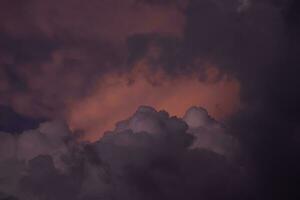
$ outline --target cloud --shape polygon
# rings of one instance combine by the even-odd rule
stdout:
[[[17,113],[9,107],[0,105],[0,131],[6,132],[10,132],[19,133],[23,132],[24,130],[33,129],[37,128],[38,124],[42,122],[44,120],[40,119],[37,119],[31,118],[21,115]]]
[[[241,187],[241,180],[246,181],[246,175],[237,164],[225,154],[219,154],[215,149],[216,143],[211,146],[198,144],[202,137],[197,138],[199,134],[194,134],[188,126],[182,119],[170,116],[166,111],[156,111],[153,107],[141,106],[131,117],[123,121],[118,122],[114,130],[106,132],[100,140],[93,143],[76,143],[76,135],[70,135],[69,129],[61,122],[48,122],[40,125],[38,129],[25,132],[18,137],[7,133],[1,133],[1,147],[6,153],[0,155],[0,190],[7,194],[11,194],[23,200],[39,198],[50,199],[76,199],[80,200],[93,199],[164,199],[201,198],[214,199],[234,197],[239,197],[245,188]],[[211,125],[207,115],[199,116],[193,116],[194,121],[204,127]],[[187,115],[194,111],[201,112],[200,108],[191,108]],[[216,134],[206,130],[203,135]],[[186,117],[187,122],[190,123],[190,118]],[[69,143],[65,141],[67,136],[69,139]],[[212,192],[216,189],[218,193]],[[192,146],[193,142],[197,146]]]
[[[64,166],[62,160],[64,158],[60,157],[64,154],[68,154],[68,150],[67,143],[71,133],[65,123],[58,121],[52,122],[46,122],[41,124],[38,129],[32,130],[28,130],[19,135],[15,135],[8,133],[4,132],[0,134],[1,140],[1,154],[0,159],[1,161],[14,160],[24,161],[27,162],[39,155],[50,155],[53,157],[56,167],[63,169]]]
[[[41,176],[41,179],[47,178],[49,174],[49,181],[43,179],[43,183],[39,183],[40,187],[44,187],[57,177],[58,174],[65,173],[69,170],[66,161],[71,157],[72,143],[71,141],[75,142],[75,137],[71,133],[65,123],[58,121],[54,121],[52,122],[47,122],[40,124],[39,128],[32,130],[28,130],[19,135],[15,135],[10,133],[1,132],[0,135],[1,140],[0,141],[0,191],[15,196],[17,196],[21,199],[32,199],[32,196],[23,193],[23,184],[25,188],[30,187],[31,182],[27,182],[26,176],[31,173],[30,168],[35,166],[34,173],[31,178],[35,179]],[[52,192],[51,188],[58,184],[54,182],[54,185],[49,185],[48,189]],[[37,166],[40,160],[42,160],[41,166]],[[44,176],[41,175],[45,172]]]
[[[144,89],[141,94],[128,99],[126,93],[140,90],[134,88],[143,84],[152,90],[159,82],[155,74],[161,70],[169,76],[165,81],[178,87],[184,92],[179,94],[174,92],[174,99],[179,98],[186,106],[166,97],[168,103],[158,103],[153,106],[157,109],[165,108],[172,114],[182,116],[190,104],[205,107],[214,118],[215,106],[210,110],[211,97],[204,101],[197,99],[201,92],[210,97],[203,88],[198,89],[198,76],[205,82],[208,78],[205,73],[207,61],[217,67],[221,75],[225,74],[237,81],[239,94],[243,109],[232,115],[226,125],[238,140],[243,154],[238,162],[248,170],[255,181],[257,188],[263,188],[248,197],[254,199],[292,199],[300,193],[295,183],[299,182],[299,153],[297,136],[299,131],[299,42],[299,1],[293,0],[284,1],[252,0],[249,7],[247,1],[229,0],[191,0],[182,7],[168,1],[130,1],[92,1],[88,4],[77,1],[54,1],[50,2],[3,0],[0,7],[0,55],[0,96],[1,104],[10,105],[16,112],[37,117],[55,118],[59,117],[75,119],[78,128],[98,126],[97,121],[103,124],[105,120],[99,120],[99,113],[104,112],[104,117],[108,117],[107,123],[112,127],[115,119],[118,120],[131,115],[126,106],[133,108],[134,100],[147,104]],[[188,156],[178,156],[178,159],[185,158],[182,174],[191,173],[178,181],[177,176],[160,169],[171,163],[178,163],[176,158],[154,162],[157,170],[150,170],[146,167],[136,167],[138,173],[133,172],[132,168],[125,173],[134,175],[132,179],[120,172],[124,178],[115,186],[124,194],[129,191],[144,191],[135,194],[137,199],[147,193],[170,196],[170,192],[159,188],[171,188],[176,197],[182,197],[178,192],[183,191],[192,198],[196,187],[203,195],[202,185],[198,181],[190,180],[197,177],[203,181],[203,173],[194,173],[193,166],[200,168],[206,163],[216,163],[223,168],[222,162],[215,156],[224,151],[225,147],[218,144],[225,144],[230,141],[230,137],[219,139],[203,136],[205,143],[201,140],[197,143],[202,147],[208,144],[218,145],[212,149],[220,153],[206,154],[201,150],[188,147]],[[153,77],[137,78],[137,83],[127,88],[132,82],[124,82],[126,94],[111,95],[110,90],[103,90],[111,97],[125,98],[126,104],[121,103],[120,108],[106,109],[107,105],[104,101],[100,109],[97,105],[103,97],[100,93],[101,83],[110,74],[129,75],[134,66],[145,59]],[[110,176],[105,176],[104,183],[93,178],[98,173],[97,164],[91,164],[90,160],[100,161],[93,156],[85,161],[86,155],[98,155],[97,151],[93,153],[73,153],[76,159],[72,159],[71,166],[77,166],[77,160],[87,166],[83,171],[93,172],[89,177],[90,181],[85,181],[86,196],[91,185],[107,185],[107,192],[100,192],[103,197],[111,198]],[[222,109],[237,105],[227,98],[222,92],[230,94],[224,85],[216,91],[215,101],[227,104]],[[22,163],[6,163],[1,171],[16,175],[11,183],[18,183],[18,172],[22,171],[17,166],[24,167]],[[224,130],[218,126],[195,128],[208,131]],[[174,91],[174,86],[157,90],[162,93]],[[69,109],[81,111],[73,118],[69,116]],[[191,189],[176,186],[177,182],[189,184]],[[225,194],[217,186],[211,185],[219,194]],[[216,169],[208,164],[204,171]],[[124,86],[116,86],[111,90],[116,91]],[[89,105],[71,104],[82,101]],[[15,141],[10,135],[5,141]],[[7,149],[15,149],[7,142]],[[118,113],[118,116],[111,117],[110,113]],[[208,199],[219,198],[205,195]],[[101,176],[107,170],[101,169]],[[217,81],[209,81],[213,86]],[[147,130],[155,130],[155,125]],[[95,186],[92,193],[99,190]],[[173,183],[172,187],[163,186]],[[148,188],[154,188],[150,193]],[[219,138],[218,134],[211,134]],[[150,138],[155,136],[147,134]],[[75,171],[83,168],[77,167]]]
[[[72,1],[46,1],[42,4],[38,1],[33,0],[16,6],[12,3],[6,2],[2,3],[7,7],[11,7],[9,11],[4,10],[3,17],[6,20],[2,22],[4,30],[18,37],[23,37],[27,35],[39,34],[43,34],[49,37],[56,37],[65,39],[68,37],[75,39],[79,39],[88,40],[92,39],[103,40],[108,40],[111,42],[124,42],[129,35],[137,33],[150,33],[155,32],[172,35],[181,36],[184,28],[184,14],[179,10],[177,6],[172,5],[165,7],[143,3],[138,3],[134,0],[128,0],[122,1],[118,0],[108,1],[91,1],[87,4],[78,0]],[[13,13],[20,12],[19,16],[10,16],[9,12]],[[16,26],[16,24],[22,24],[22,27]],[[31,10],[30,14],[27,13],[27,9]],[[115,10],[112,14],[111,10]],[[126,18],[126,23],[123,22]]]
[[[44,155],[40,155],[29,161],[28,174],[23,177],[20,181],[20,191],[21,195],[20,198],[25,200],[28,199],[42,198],[49,199],[76,199],[77,194],[78,196],[80,184],[76,180],[77,177],[75,175],[74,177],[59,173],[59,172],[54,166],[51,156]]]
[[[219,123],[210,116],[208,114],[206,110],[202,108],[198,107],[193,107],[189,108],[182,119],[187,123],[189,128],[187,132],[193,135],[195,139],[193,143],[192,148],[205,148],[220,154],[231,155],[238,151],[238,141],[226,132],[226,129],[223,124]]]
[[[151,69],[148,64],[141,63],[134,68],[131,72],[121,74],[117,73],[107,74],[96,84],[95,89],[88,97],[73,102],[69,104],[69,111],[67,119],[72,129],[84,130],[87,132],[86,139],[94,141],[98,139],[104,131],[113,128],[114,123],[127,117],[141,104],[150,105],[158,109],[163,109],[167,110],[173,115],[182,116],[187,108],[194,105],[200,105],[206,108],[215,117],[219,119],[223,119],[237,111],[240,105],[239,92],[239,82],[233,78],[225,75],[218,78],[218,70],[212,66],[208,66],[206,71],[208,79],[200,81],[198,75],[190,76],[178,76],[173,77],[161,70]],[[216,70],[216,74],[210,72]]]
[[[72,99],[79,99],[83,96],[87,96],[96,81],[100,79],[106,72],[131,67],[126,65],[127,48],[126,43],[128,38],[138,34],[156,34],[168,37],[181,38],[183,33],[185,21],[185,14],[175,5],[171,4],[167,6],[155,5],[133,0],[93,1],[86,3],[79,1],[46,1],[42,3],[34,0],[20,3],[16,1],[5,1],[1,1],[0,31],[1,52],[0,65],[0,84],[1,98],[0,103],[11,106],[16,112],[35,117],[50,118],[56,118],[64,116],[68,102]]]
[[[244,107],[236,115],[232,116],[231,123],[226,124],[239,140],[242,148],[242,162],[250,169],[254,171],[253,177],[255,178],[259,188],[265,188],[253,194],[259,199],[282,199],[286,198],[295,199],[299,196],[299,191],[296,186],[299,179],[299,161],[295,158],[300,156],[300,151],[294,147],[298,144],[294,139],[298,133],[299,115],[299,91],[297,87],[299,83],[299,57],[299,19],[299,1],[269,1],[251,1],[251,6],[238,14],[233,10],[220,9],[207,1],[193,1],[189,9],[187,18],[188,44],[187,48],[191,53],[212,56],[222,69],[235,74],[241,85],[241,97]]]
[[[228,195],[238,195],[235,190],[241,191],[239,187],[232,189],[238,185],[234,185],[245,175],[239,172],[237,176],[233,175],[230,169],[232,167],[239,171],[238,166],[236,166],[224,157],[214,152],[212,147],[190,148],[194,137],[187,132],[188,128],[187,124],[181,119],[174,117],[170,117],[167,112],[163,111],[158,112],[151,107],[146,106],[142,106],[128,119],[117,123],[115,130],[108,132],[97,142],[94,145],[95,150],[103,162],[108,164],[108,171],[111,180],[114,184],[114,193],[113,197],[117,199],[169,199],[196,198],[205,197],[209,199],[215,199],[219,195],[224,199]],[[222,189],[229,179],[233,181],[226,191]],[[209,191],[209,188],[217,189],[220,193],[216,196]],[[220,177],[217,182],[214,178]],[[209,175],[211,169],[213,173]],[[216,184],[220,181],[221,185]]]
[[[251,5],[251,0],[240,0],[240,4],[237,10],[239,11],[237,12],[242,12],[248,9]]]
[[[15,1],[3,1],[3,17],[0,24],[1,33],[0,37],[1,65],[0,71],[1,93],[0,103],[11,107],[18,113],[35,118],[51,119],[64,118],[73,129],[80,129],[91,132],[90,140],[98,139],[100,133],[107,129],[112,128],[115,122],[129,116],[137,106],[144,104],[151,105],[158,109],[166,109],[172,114],[182,116],[187,108],[193,105],[198,105],[204,107],[215,117],[219,119],[226,117],[234,113],[239,107],[240,85],[239,80],[227,73],[223,73],[221,65],[215,64],[214,58],[199,54],[189,60],[190,53],[186,48],[186,44],[189,40],[189,8],[195,2],[183,1],[170,2],[152,1],[117,0],[111,1],[92,1],[87,4],[80,1],[46,1],[42,3],[34,0],[19,4]],[[213,63],[211,68],[216,68],[219,74],[213,81],[206,79],[208,68],[207,63]],[[129,106],[123,106],[125,101],[130,101]],[[121,102],[109,100],[123,98]],[[182,102],[178,107],[177,100]],[[156,77],[159,73],[163,77]],[[174,87],[179,88],[176,93]],[[147,89],[150,95],[145,94]]]

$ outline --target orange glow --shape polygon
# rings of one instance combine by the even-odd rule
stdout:
[[[106,76],[100,80],[98,86],[95,90],[92,95],[82,100],[70,103],[69,123],[72,129],[80,129],[87,132],[85,139],[92,141],[96,140],[103,135],[104,131],[113,129],[116,122],[127,118],[141,105],[149,105],[154,107],[159,110],[165,110],[172,115],[182,116],[189,107],[194,105],[206,108],[211,115],[218,119],[222,119],[233,113],[239,108],[240,104],[239,92],[240,86],[238,81],[225,75],[219,80],[215,80],[219,73],[216,67],[206,67],[207,79],[204,81],[199,81],[197,75],[171,78],[162,72],[151,73],[144,65],[140,65],[127,74],[121,74],[113,73]]]

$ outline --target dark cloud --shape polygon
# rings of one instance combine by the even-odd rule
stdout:
[[[84,4],[80,0],[72,1],[47,1],[41,4],[39,1],[31,0],[26,2],[12,1],[1,1],[0,38],[0,65],[1,103],[13,107],[17,112],[33,116],[52,118],[64,116],[68,111],[70,102],[88,96],[95,86],[95,82],[108,72],[115,71],[128,71],[133,67],[126,65],[127,53],[126,40],[134,35],[161,34],[165,37],[181,37],[183,29],[185,16],[181,10],[175,6],[156,6],[145,3],[137,4],[136,0],[95,1]]]
[[[241,89],[244,107],[232,120],[229,124],[230,132],[239,138],[243,150],[242,161],[250,171],[254,170],[258,188],[263,188],[253,195],[260,199],[296,199],[300,197],[296,186],[300,176],[298,159],[300,152],[298,147],[299,143],[299,102],[300,93],[298,88],[300,84],[298,76],[300,61],[298,56],[300,51],[299,46],[299,3],[295,1],[248,1],[248,5],[244,5],[242,10],[236,2],[206,1],[196,1],[190,1],[186,11],[187,19],[184,40],[179,47],[184,61],[191,63],[196,58],[212,60],[223,70],[235,75],[241,82]],[[195,71],[196,66],[191,67]]]
[[[202,108],[194,107],[189,108],[182,119],[188,124],[189,128],[187,132],[195,136],[194,142],[193,143],[192,148],[207,148],[215,152],[220,154],[229,156],[239,154],[236,152],[239,152],[238,141],[226,132],[226,129],[224,125],[216,121],[210,116],[208,114],[206,110]]]
[[[17,113],[9,107],[5,106],[0,106],[0,131],[4,132],[19,133],[20,133],[26,130],[33,129],[37,128],[39,124],[40,123],[44,120],[42,119],[36,119],[23,116]]]
[[[213,60],[221,65],[225,69],[232,69],[233,73],[239,73],[240,77],[244,73],[249,75],[259,74],[269,65],[275,62],[277,58],[283,50],[283,43],[285,39],[283,37],[283,20],[279,9],[269,3],[263,2],[253,2],[250,7],[241,13],[237,11],[237,6],[225,3],[221,6],[215,1],[206,0],[208,1],[191,1],[187,10],[187,20],[185,50],[188,51],[187,55],[195,57],[198,56]],[[241,77],[242,82],[245,77]]]
[[[166,68],[172,66],[174,67],[168,71],[175,71],[176,65],[179,65],[175,62],[177,61],[176,57],[179,56],[180,47],[181,47],[179,38],[174,37],[170,37],[157,34],[139,34],[128,38],[127,43],[129,53],[128,60],[129,64],[132,64],[136,61],[146,58],[149,62],[153,68],[159,68],[163,67]]]
[[[115,130],[106,133],[103,138],[94,143],[74,143],[76,139],[63,124],[56,122],[42,124],[39,129],[24,133],[16,138],[8,134],[1,139],[1,148],[12,151],[9,156],[7,152],[0,155],[0,190],[6,193],[14,195],[24,200],[37,198],[52,199],[120,199],[180,199],[184,198],[193,199],[203,198],[208,199],[236,199],[243,198],[251,190],[251,186],[244,183],[250,180],[246,171],[227,154],[219,154],[215,151],[217,144],[222,148],[222,143],[202,145],[197,141],[195,146],[191,146],[194,140],[201,140],[206,135],[214,134],[214,131],[203,131],[202,136],[197,138],[198,134],[188,134],[188,125],[181,119],[169,116],[167,112],[163,111],[158,112],[150,107],[143,106],[139,108],[133,116],[117,124]],[[192,115],[192,122],[200,124],[203,129],[210,128],[212,121],[206,113],[201,113],[203,108],[193,108],[194,112],[200,111],[200,115]],[[225,133],[220,133],[219,138],[221,139]]]
[[[239,41],[239,51],[232,49],[226,49],[224,52],[226,62],[230,58],[238,60],[239,63],[234,64],[228,69],[231,70],[238,76],[242,83],[242,93],[247,107],[234,119],[233,131],[236,132],[240,140],[245,151],[244,158],[249,168],[255,168],[257,177],[258,187],[264,188],[256,194],[259,199],[299,199],[299,192],[296,186],[299,181],[299,162],[297,158],[300,154],[298,146],[300,141],[297,140],[299,133],[299,98],[300,96],[298,88],[300,83],[298,78],[300,61],[298,56],[299,52],[299,14],[298,16],[299,4],[295,1],[284,1],[278,2],[264,1],[261,2],[253,1],[250,7],[246,10],[244,14],[250,29],[244,28],[247,32],[244,39]],[[237,34],[236,38],[244,37],[242,32]],[[223,44],[220,40],[217,44]],[[231,45],[225,45],[226,48]],[[229,39],[226,41],[233,41]]]
[[[158,114],[147,107],[145,117],[139,109],[138,115],[148,120],[136,124],[132,123],[132,119],[119,124],[116,130],[108,134],[98,143],[90,145],[87,150],[80,145],[75,150],[52,138],[50,143],[39,141],[50,136],[39,130],[24,134],[29,141],[34,140],[33,144],[42,144],[35,151],[49,154],[53,157],[39,157],[24,167],[22,163],[5,162],[0,168],[14,175],[10,184],[14,185],[21,178],[15,173],[19,167],[30,169],[24,181],[28,187],[23,190],[28,193],[36,193],[34,186],[41,185],[41,195],[57,195],[52,193],[59,191],[64,195],[51,198],[114,199],[131,197],[131,199],[177,199],[181,198],[194,199],[202,198],[211,199],[246,199],[243,186],[248,185],[252,190],[252,184],[239,173],[244,170],[252,176],[256,190],[247,193],[249,199],[299,199],[298,183],[300,175],[299,151],[299,71],[300,33],[299,0],[198,0],[182,1],[136,0],[92,1],[87,4],[80,1],[10,1],[6,0],[1,2],[0,23],[0,102],[13,107],[15,111],[36,117],[65,118],[73,100],[82,101],[82,97],[89,97],[99,86],[99,80],[109,72],[127,73],[138,63],[146,60],[147,67],[151,69],[149,74],[155,76],[157,71],[163,70],[172,78],[183,75],[188,77],[197,74],[201,80],[207,62],[217,66],[218,70],[238,79],[241,87],[243,109],[226,122],[226,129],[214,120],[206,118],[209,125],[189,128],[181,120],[170,118],[163,112]],[[67,170],[70,174],[64,174],[56,169],[54,156],[56,145],[65,149],[66,159],[73,168]],[[81,191],[80,195],[61,192],[59,187],[47,188],[41,180],[45,178],[55,185],[73,189],[80,186],[67,185],[73,181],[73,173],[79,176]],[[235,137],[239,142],[239,153],[238,164],[228,161],[223,153]],[[1,134],[10,153],[16,137],[8,134]],[[196,137],[193,143],[210,150],[194,149],[189,144],[192,134]],[[45,166],[45,177],[33,173],[37,166]],[[206,116],[205,112],[198,110],[195,115]],[[186,119],[189,125],[195,123]],[[27,159],[34,159],[39,153]],[[206,132],[212,133],[208,138]],[[11,186],[5,191],[11,191]],[[176,133],[171,136],[168,132]],[[231,134],[225,136],[223,132]]]
[[[80,184],[78,184],[76,180],[77,176],[72,176],[62,175],[54,166],[51,156],[39,156],[29,161],[28,165],[28,175],[23,177],[20,181],[22,197],[20,198],[25,199],[43,198],[46,199],[76,199],[76,196],[78,196]]]

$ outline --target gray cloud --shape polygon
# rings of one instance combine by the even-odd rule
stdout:
[[[206,110],[202,108],[198,107],[193,107],[188,109],[185,115],[184,114],[183,120],[187,123],[189,128],[187,132],[191,134],[195,137],[192,148],[205,148],[220,154],[229,156],[234,154],[238,151],[239,145],[237,140],[233,136],[226,133],[226,129],[223,124],[219,123],[210,116],[208,114]]]
[[[245,188],[241,187],[240,181],[247,181],[246,175],[241,168],[222,151],[223,147],[223,130],[211,127],[220,125],[207,115],[206,111],[200,108],[190,108],[185,117],[186,122],[179,118],[171,117],[164,111],[157,111],[150,107],[142,106],[128,119],[117,123],[115,130],[109,131],[98,141],[94,143],[76,143],[76,136],[71,133],[65,124],[58,121],[43,123],[38,129],[25,132],[18,136],[5,133],[1,133],[1,147],[0,162],[1,171],[0,176],[0,191],[16,196],[22,200],[43,198],[44,199],[76,199],[80,200],[93,199],[180,199],[184,197],[191,199],[201,198],[212,199],[239,197]],[[212,189],[218,190],[218,194],[212,191]],[[209,134],[215,134],[211,139]],[[208,143],[206,137],[210,138]]]
[[[117,28],[126,19],[139,19],[138,15],[107,17],[103,24],[112,24],[108,31],[99,25],[101,12],[97,9],[98,1],[83,6],[75,0],[69,6],[68,1],[49,1],[41,3],[37,1],[17,1],[5,0],[1,2],[0,23],[0,54],[0,91],[1,103],[13,106],[16,111],[37,116],[58,116],[64,111],[67,100],[87,95],[94,85],[94,81],[110,70],[128,71],[131,67],[126,62],[132,63],[144,56],[157,66],[172,72],[201,73],[201,65],[195,65],[195,59],[202,62],[211,61],[221,69],[238,78],[241,84],[244,109],[232,119],[229,128],[239,140],[243,153],[242,165],[254,173],[257,188],[263,188],[253,195],[258,199],[291,199],[299,193],[298,185],[300,174],[299,153],[297,136],[299,131],[299,55],[300,33],[299,0],[254,0],[250,1],[192,0],[187,3],[186,7],[180,8],[179,15],[183,19],[180,27],[166,26],[144,27],[142,22],[132,20],[130,30]],[[148,198],[157,199],[163,196],[167,199],[173,195],[177,195],[174,199],[182,197],[181,191],[187,193],[192,200],[199,196],[193,193],[197,190],[208,199],[222,199],[223,190],[213,184],[217,182],[223,183],[220,177],[216,182],[209,171],[225,172],[231,175],[224,166],[224,156],[202,150],[208,146],[218,153],[224,152],[224,144],[231,140],[230,136],[221,137],[219,142],[219,133],[224,131],[219,125],[207,126],[184,131],[204,139],[208,142],[194,140],[202,149],[185,148],[187,144],[181,141],[187,137],[179,133],[174,138],[173,149],[180,148],[179,155],[169,157],[170,150],[164,154],[160,152],[160,147],[157,143],[163,143],[160,133],[169,129],[159,127],[160,120],[144,122],[140,125],[133,125],[129,120],[114,131],[122,131],[114,136],[105,136],[109,144],[106,148],[95,145],[86,154],[86,149],[71,150],[71,157],[65,160],[74,168],[68,173],[83,174],[91,172],[84,181],[84,196],[92,195],[109,199],[117,195],[134,194],[136,199],[146,194],[156,194]],[[15,185],[23,175],[19,175],[28,165],[18,161],[7,161],[15,152],[16,137],[2,136],[7,154],[2,153],[1,175],[9,175],[9,182],[5,177],[0,179],[5,191],[15,191]],[[98,172],[98,165],[90,160],[99,162],[99,149],[111,149],[111,142],[116,142],[118,149],[112,156],[118,157],[123,152],[126,159],[132,158],[135,167],[119,171],[123,178],[119,180],[106,166]],[[141,166],[134,163],[145,163],[141,157],[130,152],[126,146],[121,148],[126,142],[132,144],[143,154],[147,151],[140,148],[140,142],[149,147],[153,143],[159,153],[167,156],[156,160],[156,154],[147,154],[144,158],[153,158],[153,162]],[[172,25],[176,18],[178,9],[174,4],[153,0],[147,1],[152,8],[162,9],[162,17],[167,9],[174,10],[162,21]],[[150,41],[157,42],[162,54],[147,55]],[[43,178],[29,178],[35,174],[32,169],[26,180],[29,186],[41,182]],[[126,5],[119,12],[130,13],[135,7],[131,7],[130,1],[114,1]],[[38,163],[47,163],[55,166],[55,158],[37,158]],[[152,133],[134,134],[123,129],[129,126],[136,130],[151,131]],[[44,134],[30,132],[28,138],[39,142]],[[49,177],[62,177],[68,180],[68,176],[52,175],[61,173],[49,166]],[[42,143],[41,152],[52,153],[51,145]],[[218,132],[212,137],[201,136],[202,131]],[[212,183],[211,187],[205,188],[197,178]],[[209,188],[214,188],[220,196],[210,196]],[[107,191],[99,193],[96,185],[104,185]],[[102,173],[106,174],[103,182],[93,178],[97,174],[102,177]],[[177,168],[167,168],[174,163],[184,163]],[[128,41],[128,50],[126,44],[115,44],[115,41]],[[183,130],[184,125],[180,122],[177,129]],[[178,171],[182,172],[181,180],[176,176]],[[118,180],[116,184],[113,188],[111,180]],[[38,164],[34,164],[29,165],[34,170]],[[165,36],[166,27],[168,32],[173,34]],[[23,189],[32,193],[31,188]],[[102,8],[111,8],[108,4]],[[149,7],[142,5],[142,10]],[[184,183],[187,187],[179,187]],[[175,191],[172,195],[170,190]]]

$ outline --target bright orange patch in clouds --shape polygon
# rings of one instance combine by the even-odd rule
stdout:
[[[174,78],[168,77],[165,73],[161,72],[152,73],[144,67],[136,67],[133,71],[128,74],[121,74],[113,73],[101,78],[97,87],[92,95],[82,100],[71,103],[69,117],[69,123],[72,129],[78,129],[86,131],[86,139],[92,141],[96,140],[103,135],[105,131],[113,129],[116,122],[127,118],[133,114],[139,105],[149,105],[154,107],[159,110],[165,110],[172,115],[182,116],[189,107],[194,106],[200,106],[206,108],[211,115],[218,119],[221,119],[233,113],[239,108],[240,104],[239,92],[240,88],[239,82],[235,79],[223,74],[222,79],[216,80],[219,71],[213,67],[206,67],[207,79],[204,81],[199,81],[197,74],[190,76],[181,76]]]

